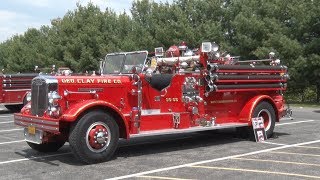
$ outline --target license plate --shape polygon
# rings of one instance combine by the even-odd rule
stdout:
[[[35,135],[36,131],[36,128],[33,126],[28,126],[28,133],[34,135]]]
[[[29,126],[24,129],[25,140],[29,142],[31,142],[37,144],[41,144],[43,139],[43,131],[35,128],[34,126]]]

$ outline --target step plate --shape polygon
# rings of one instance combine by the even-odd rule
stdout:
[[[166,129],[162,130],[144,131],[140,131],[140,133],[138,134],[134,134],[130,135],[130,138],[138,137],[151,136],[160,135],[171,134],[175,134],[193,132],[203,131],[212,130],[223,129],[239,127],[243,127],[248,126],[248,123],[227,123],[223,124],[216,124],[215,126],[205,127],[200,126],[183,129]]]

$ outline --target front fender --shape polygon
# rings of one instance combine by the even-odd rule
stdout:
[[[111,109],[117,113],[121,118],[125,126],[126,130],[126,132],[129,132],[129,127],[127,122],[121,111],[115,106],[113,104],[100,100],[96,100],[92,99],[90,100],[85,100],[73,105],[66,111],[64,111],[62,117],[61,115],[61,120],[64,121],[71,122],[76,121],[81,114],[91,108],[98,107],[105,107]]]
[[[249,100],[242,109],[239,115],[240,122],[243,122],[248,123],[249,126],[253,125],[251,123],[252,114],[254,110],[254,109],[261,101],[265,101],[265,100],[270,103],[274,108],[276,115],[277,119],[278,118],[277,113],[278,115],[278,110],[274,101],[270,96],[266,95],[258,95],[260,96],[256,96]]]

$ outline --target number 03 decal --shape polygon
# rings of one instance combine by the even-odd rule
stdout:
[[[166,98],[166,102],[179,102],[179,99],[177,98]]]

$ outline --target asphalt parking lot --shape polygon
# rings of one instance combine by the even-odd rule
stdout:
[[[257,143],[237,137],[233,130],[215,131],[174,135],[169,135],[152,137],[136,138],[129,141],[122,140],[114,158],[108,162],[91,165],[83,165],[73,157],[67,144],[56,153],[39,153],[31,149],[23,140],[23,132],[21,128],[13,124],[13,115],[0,106],[0,179],[111,179],[185,179],[320,179],[320,109],[310,108],[294,108],[294,120],[284,120],[276,125],[274,138],[269,139],[264,143]]]

